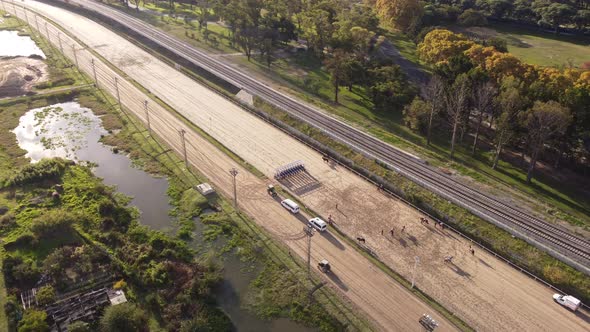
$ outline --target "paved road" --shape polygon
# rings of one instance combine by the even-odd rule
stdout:
[[[477,215],[493,223],[582,271],[590,275],[590,241],[573,235],[567,230],[546,222],[465,185],[426,165],[421,161],[405,153],[322,112],[288,96],[225,64],[221,59],[212,57],[140,20],[122,12],[91,0],[70,0],[69,3],[76,3],[109,17],[128,27],[138,33],[223,79],[260,97],[300,119],[314,126],[372,158],[380,160],[408,178]]]

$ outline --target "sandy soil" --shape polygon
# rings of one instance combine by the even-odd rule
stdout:
[[[119,67],[127,74],[271,178],[276,168],[294,160],[303,160],[319,187],[307,192],[299,182],[290,189],[299,194],[299,199],[326,218],[331,214],[341,229],[351,237],[363,236],[382,261],[411,280],[415,256],[420,259],[416,281],[416,285],[477,329],[490,331],[513,330],[539,331],[544,330],[582,331],[587,329],[589,317],[586,312],[575,315],[553,303],[551,299],[552,291],[478,248],[473,256],[469,251],[469,243],[452,233],[420,224],[417,211],[377,191],[375,187],[342,168],[324,163],[320,155],[244,111],[157,60],[120,37],[88,20],[56,8],[30,1],[26,1],[74,33],[83,41],[96,49],[104,57]],[[329,234],[314,237],[314,261],[324,257],[334,261],[337,279],[330,280],[332,285],[362,309],[384,330],[405,330],[417,328],[415,322],[422,313],[432,311],[370,264],[351,248]],[[301,256],[303,252],[303,240],[293,240],[295,234],[301,233],[303,223],[288,215],[264,191],[265,183],[240,169],[239,188],[242,207],[273,234],[282,239]],[[225,193],[230,194],[231,182],[227,170],[234,165],[229,158],[191,132],[188,146],[190,160]],[[122,99],[136,104],[142,115],[142,99],[137,92],[128,92]],[[160,135],[168,139],[179,150],[178,133],[162,131]],[[171,118],[160,124],[181,127],[174,119],[155,106],[149,108]],[[454,255],[454,264],[443,264],[444,255]],[[112,82],[115,74],[110,72],[103,78]],[[110,83],[104,87],[114,93],[114,89]],[[392,228],[396,229],[393,237],[387,232]],[[152,126],[158,125],[153,119]]]
[[[18,96],[23,95],[32,90],[34,85],[45,81],[48,79],[47,67],[43,60],[25,57],[16,57],[12,58],[0,58],[0,98]]]

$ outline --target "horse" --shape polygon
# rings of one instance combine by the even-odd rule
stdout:
[[[322,158],[324,162],[328,163],[330,160],[328,156],[329,155],[323,155]]]
[[[365,241],[365,238],[363,237],[357,237],[357,239],[358,241],[363,243],[364,245]]]

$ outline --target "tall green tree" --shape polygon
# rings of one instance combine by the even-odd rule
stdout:
[[[569,109],[554,101],[542,102],[536,101],[533,106],[525,113],[523,113],[521,119],[524,125],[528,130],[529,140],[531,151],[531,158],[527,174],[527,183],[531,182],[539,154],[543,149],[547,141],[554,136],[563,135],[568,126],[571,124],[572,116]]]
[[[338,98],[340,86],[344,83],[345,84],[350,77],[352,56],[344,51],[345,50],[337,49],[328,57],[324,61],[326,68],[330,74],[330,79],[334,89],[334,102],[338,103]]]
[[[434,118],[437,116],[444,107],[444,103],[440,103],[445,97],[445,84],[442,78],[438,75],[434,75],[430,80],[427,86],[423,89],[422,94],[424,98],[428,103],[430,107],[428,115],[427,132],[427,145],[430,145],[431,141],[431,137]]]
[[[473,106],[472,110],[474,114],[473,114],[476,120],[473,144],[472,145],[472,155],[475,155],[478,141],[480,133],[480,129],[484,118],[488,115],[493,111],[494,104],[494,100],[496,93],[496,89],[494,85],[490,82],[479,82],[474,86],[473,93]]]
[[[496,102],[499,107],[501,112],[495,124],[495,144],[496,146],[492,169],[496,169],[500,157],[503,149],[508,142],[514,137],[517,123],[518,116],[526,106],[526,98],[521,92],[523,89],[523,85],[521,81],[511,76],[508,76],[502,79],[500,92],[496,99]]]
[[[453,159],[454,155],[458,128],[464,121],[466,116],[468,116],[468,104],[470,93],[470,88],[471,82],[466,74],[460,74],[451,87],[446,91],[446,111],[451,128],[451,143],[450,158]]]

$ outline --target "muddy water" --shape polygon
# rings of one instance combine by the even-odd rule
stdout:
[[[168,203],[167,189],[168,183],[166,179],[154,177],[134,167],[128,157],[113,153],[111,148],[99,143],[100,136],[108,133],[101,127],[100,118],[93,114],[91,110],[80,106],[77,102],[66,102],[43,108],[32,109],[20,118],[18,127],[14,129],[20,147],[27,151],[26,155],[34,163],[44,158],[61,157],[81,162],[86,161],[96,165],[93,170],[96,175],[104,179],[106,185],[116,185],[118,190],[134,198],[131,203],[141,211],[140,222],[156,230],[169,231],[175,228],[173,220],[167,214],[171,207]],[[243,308],[243,299],[251,282],[256,276],[255,272],[260,266],[253,268],[240,261],[239,257],[231,253],[223,258],[224,279],[218,290],[216,296],[221,307],[231,319],[237,332],[267,332],[275,331],[286,332],[315,331],[286,319],[262,320]],[[217,244],[205,244],[199,241],[204,227],[196,217],[195,241],[190,244],[197,250],[203,246],[214,248]]]
[[[45,55],[42,51],[30,37],[26,36],[19,36],[18,31],[14,31],[2,30],[0,33],[0,57],[4,57],[23,56],[27,57],[31,55],[38,55],[45,59]]]

